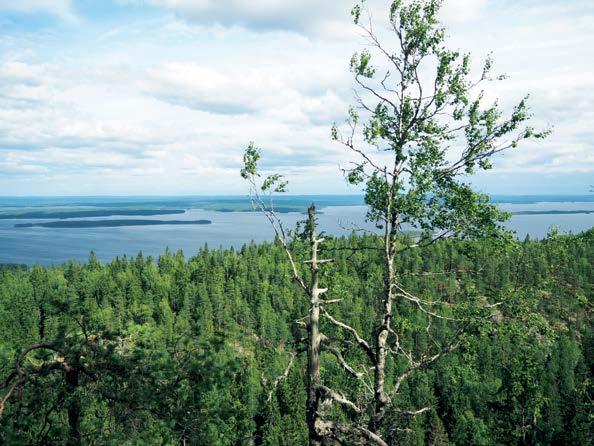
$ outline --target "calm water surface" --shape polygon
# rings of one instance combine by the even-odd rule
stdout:
[[[85,261],[92,249],[101,260],[107,261],[122,255],[135,256],[140,250],[146,255],[158,256],[168,247],[172,250],[182,249],[186,255],[191,256],[204,244],[214,247],[239,247],[251,241],[259,242],[272,239],[274,234],[265,218],[260,213],[244,212],[221,212],[192,209],[181,215],[146,217],[161,220],[189,220],[208,219],[212,221],[211,225],[174,226],[170,225],[105,228],[88,228],[64,229],[35,227],[31,228],[14,228],[14,223],[25,223],[33,220],[0,220],[0,263],[48,264],[58,264],[71,259]],[[509,226],[522,239],[527,233],[533,238],[545,237],[552,226],[556,226],[563,232],[579,232],[594,226],[594,214],[574,214],[570,215],[517,215],[512,217]],[[333,206],[323,208],[319,220],[320,229],[337,235],[350,233],[353,227],[372,229],[364,220],[365,206]],[[564,210],[577,209],[594,210],[594,202],[557,203],[501,204],[502,208],[510,211],[531,210]],[[286,227],[293,228],[296,222],[304,219],[304,215],[296,212],[282,215]],[[138,217],[114,217],[120,219]],[[37,222],[51,220],[34,220]]]

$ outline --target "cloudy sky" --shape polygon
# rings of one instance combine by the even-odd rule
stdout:
[[[0,0],[0,195],[183,194],[234,194],[246,192],[238,174],[243,148],[252,140],[263,148],[267,168],[288,174],[292,193],[356,193],[344,185],[339,169],[350,157],[329,138],[331,123],[343,120],[348,105],[353,103],[353,82],[347,67],[351,54],[366,43],[349,22],[350,0],[14,0]],[[586,193],[594,180],[594,4],[589,0],[448,0],[441,16],[450,31],[450,46],[471,52],[477,60],[493,51],[497,71],[508,74],[510,79],[493,91],[503,105],[512,104],[529,92],[536,125],[554,125],[554,133],[547,141],[526,145],[497,159],[496,169],[473,180],[477,187],[489,193]],[[388,0],[370,0],[377,26],[382,26]]]

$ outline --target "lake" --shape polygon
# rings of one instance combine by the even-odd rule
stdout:
[[[257,212],[239,212],[227,209],[223,211],[187,207],[184,214],[161,215],[149,216],[142,219],[169,220],[210,220],[213,224],[199,225],[167,225],[71,228],[24,227],[14,228],[15,224],[47,222],[57,219],[0,219],[0,263],[18,263],[30,265],[37,263],[45,265],[58,264],[71,259],[85,261],[92,249],[102,261],[108,261],[117,256],[135,256],[141,250],[145,255],[158,256],[168,247],[174,251],[182,249],[186,255],[191,256],[206,243],[210,247],[240,247],[245,243],[271,240],[274,234],[265,217]],[[594,214],[579,213],[554,215],[548,214],[526,215],[514,215],[508,225],[522,239],[528,234],[533,238],[544,238],[552,226],[558,227],[561,232],[579,232],[594,226]],[[95,202],[84,200],[77,203],[71,199],[46,199],[0,198],[0,210],[5,213],[26,210],[72,210],[124,206],[128,208],[146,206],[147,198],[113,198],[103,197]],[[327,197],[320,202],[332,204],[320,207],[319,226],[321,230],[337,235],[349,234],[355,227],[371,230],[372,226],[365,222],[365,207],[360,204],[362,198],[353,196],[348,200],[343,197],[332,200]],[[502,208],[511,212],[532,211],[566,211],[577,210],[594,211],[594,198],[589,196],[575,198],[565,197],[565,201],[558,197],[547,201],[547,197],[526,199],[500,199]],[[286,227],[291,228],[306,217],[300,212],[289,212],[281,215]],[[172,208],[189,203],[177,198],[165,198],[158,202],[158,208],[166,207],[169,199]],[[126,216],[108,217],[120,220],[139,218],[132,215]],[[302,204],[309,200],[315,201],[316,197],[302,198]],[[89,217],[84,220],[102,219],[106,217]]]

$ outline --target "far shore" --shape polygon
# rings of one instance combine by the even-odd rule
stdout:
[[[29,228],[33,227],[56,228],[83,228],[106,227],[142,226],[169,225],[204,225],[211,224],[212,220],[135,220],[132,219],[128,220],[73,220],[55,221],[40,223],[29,223],[15,224],[14,228]]]

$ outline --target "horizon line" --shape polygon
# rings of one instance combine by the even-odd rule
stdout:
[[[182,197],[186,198],[205,197],[234,197],[241,198],[251,196],[248,194],[152,194],[148,195],[132,194],[104,194],[82,195],[63,195],[59,194],[51,195],[35,195],[0,195],[0,199],[11,198],[167,198],[174,197],[178,198]],[[593,193],[585,193],[581,194],[575,193],[571,194],[563,193],[546,193],[540,194],[518,193],[511,194],[509,193],[496,193],[480,192],[490,196],[531,197],[544,197],[548,196],[565,197],[594,197]],[[363,197],[365,193],[322,193],[316,194],[309,193],[305,194],[279,193],[274,197],[283,197],[326,196]]]

